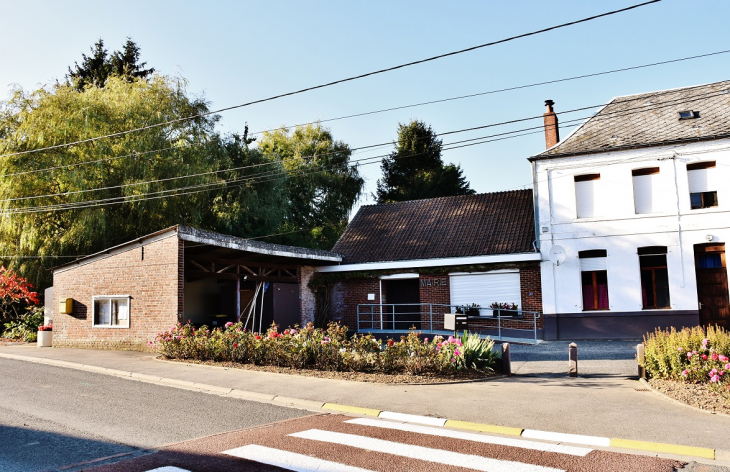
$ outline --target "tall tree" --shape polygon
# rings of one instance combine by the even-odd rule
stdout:
[[[269,241],[322,249],[330,249],[344,230],[350,211],[362,193],[364,182],[357,168],[350,164],[351,149],[343,142],[334,140],[329,130],[318,124],[294,128],[293,132],[285,128],[264,134],[259,144],[262,155],[280,160],[286,173],[287,212],[279,231],[282,235]]]
[[[145,69],[146,62],[140,63],[140,47],[128,37],[122,51],[114,51],[110,56],[101,38],[92,46],[90,57],[82,53],[81,66],[76,61],[73,67],[68,68],[67,80],[76,90],[81,91],[90,86],[97,87],[104,87],[109,77],[115,75],[128,82],[138,79],[146,79],[154,73],[154,68]]]
[[[415,120],[406,125],[398,124],[398,138],[395,143],[395,150],[387,157],[383,159],[381,166],[383,177],[378,181],[375,197],[379,203],[397,202],[447,196],[474,194],[459,165],[444,164],[441,156],[442,142],[433,131],[431,127],[420,121]]]
[[[199,117],[193,119],[79,145],[25,154],[0,157],[0,214],[0,255],[29,256],[34,258],[14,258],[0,261],[40,287],[47,285],[50,275],[48,268],[69,260],[55,256],[89,254],[165,227],[180,223],[199,225],[209,207],[210,196],[222,187],[216,186],[212,192],[160,198],[166,194],[148,194],[181,187],[220,182],[220,175],[213,174],[159,182],[155,180],[214,171],[220,168],[220,141],[214,134],[215,117]],[[158,76],[149,81],[137,80],[129,83],[113,75],[103,88],[92,87],[79,94],[72,86],[59,85],[29,92],[17,88],[7,102],[0,102],[0,154],[10,154],[113,133],[178,117],[196,115],[209,111],[206,102],[187,98],[182,81]],[[43,205],[84,202],[115,197],[128,203],[104,206],[85,205],[81,208],[51,212],[39,211]],[[27,172],[37,169],[49,169],[38,172]],[[41,198],[27,197],[53,195]]]

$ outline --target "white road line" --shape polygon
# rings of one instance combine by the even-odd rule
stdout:
[[[562,433],[525,429],[521,436],[524,437],[534,439],[546,440],[558,442],[566,442],[576,444],[580,444],[599,447],[610,447],[610,438]]]
[[[377,417],[381,418],[405,422],[422,424],[432,426],[443,426],[447,420],[444,418],[437,418],[418,415],[406,414],[386,411],[382,411]]]
[[[352,447],[404,457],[459,467],[469,468],[481,471],[498,472],[556,472],[560,470],[541,466],[510,461],[500,460],[474,455],[465,454],[389,441],[362,436],[314,429],[291,434],[288,436],[317,441],[344,445]]]
[[[592,449],[586,448],[553,444],[543,443],[533,441],[509,438],[438,428],[433,428],[424,426],[390,422],[376,419],[366,418],[356,418],[356,419],[345,421],[345,423],[398,430],[422,434],[477,442],[505,446],[571,455],[583,457],[592,451]]]
[[[225,451],[223,453],[229,455],[298,472],[373,472],[371,470],[346,465],[309,456],[278,449],[257,445],[249,445]]]
[[[148,472],[191,472],[188,470],[173,466],[165,466],[145,471]]]

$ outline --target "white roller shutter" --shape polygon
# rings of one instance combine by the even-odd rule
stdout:
[[[451,305],[470,305],[475,303],[482,306],[481,315],[491,315],[491,310],[487,308],[493,303],[513,303],[521,306],[520,276],[518,272],[505,272],[450,275],[451,291]]]
[[[715,167],[705,168],[692,170],[688,170],[689,192],[692,193],[698,193],[716,191],[717,187],[714,181],[715,171]]]
[[[597,216],[596,205],[596,185],[599,180],[589,180],[585,181],[579,181],[575,182],[577,217],[580,218],[587,218]]]
[[[581,271],[603,271],[607,270],[607,257],[597,257],[595,258],[581,258],[580,261],[581,267]]]
[[[635,210],[636,214],[652,213],[661,211],[661,198],[659,190],[659,174],[651,174],[647,175],[633,176],[633,182],[635,206]]]

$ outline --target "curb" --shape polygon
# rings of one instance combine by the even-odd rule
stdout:
[[[468,430],[556,442],[578,444],[599,447],[610,447],[638,451],[694,457],[713,460],[729,460],[730,451],[718,450],[707,448],[615,438],[570,434],[485,424],[436,417],[406,414],[375,409],[265,394],[175,379],[123,371],[96,366],[28,356],[0,353],[0,358],[23,361],[108,375],[147,383],[252,401],[272,403],[310,410],[334,412],[376,417],[384,419],[440,427]]]

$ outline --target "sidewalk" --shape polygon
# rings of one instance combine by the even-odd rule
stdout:
[[[645,389],[635,378],[636,370],[630,343],[579,343],[585,359],[578,364],[582,377],[570,378],[561,373],[567,370],[567,345],[527,346],[513,346],[513,369],[518,375],[484,382],[440,385],[386,385],[306,377],[158,361],[154,354],[122,351],[100,351],[73,349],[39,349],[32,345],[0,346],[0,355],[7,354],[63,361],[227,388],[314,401],[333,403],[511,427],[702,447],[727,451],[727,433],[730,429],[730,417],[710,414],[669,401]],[[562,348],[566,360],[558,360]],[[528,361],[528,357],[544,360]]]

